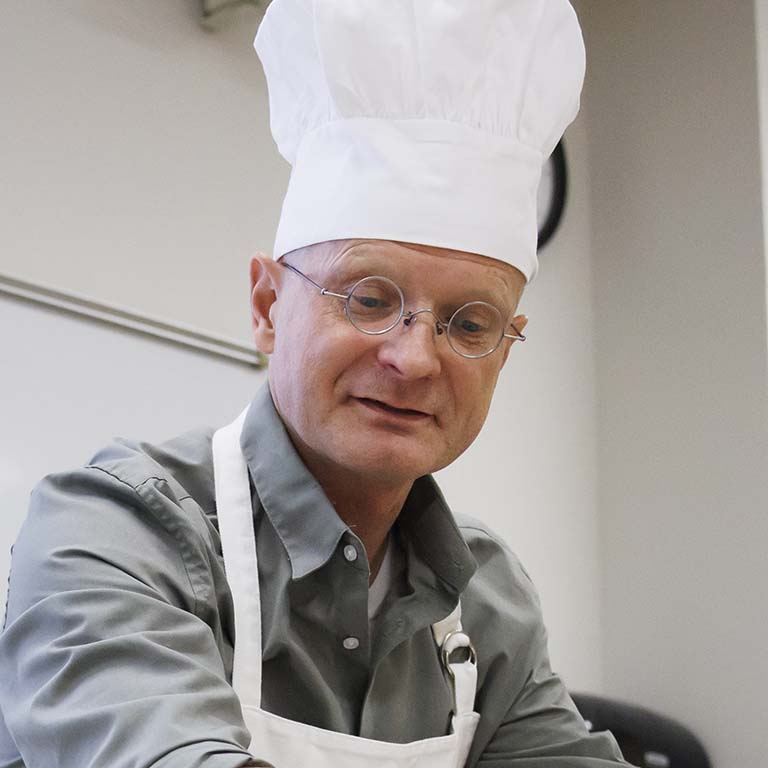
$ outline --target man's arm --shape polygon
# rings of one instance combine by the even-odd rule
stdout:
[[[482,667],[477,702],[482,714],[469,762],[477,768],[611,768],[627,766],[613,737],[609,733],[590,734],[561,680],[551,669],[547,646],[547,636],[537,590],[518,558],[503,541],[480,521],[462,515],[460,527],[479,565],[462,601],[467,629],[477,648]]]
[[[257,764],[247,750],[249,736],[243,723],[239,702],[227,679],[212,627],[202,616],[211,616],[211,593],[205,590],[205,542],[168,494],[153,491],[151,477],[142,491],[98,468],[92,467],[43,479],[33,493],[29,515],[14,546],[5,627],[0,639],[0,705],[6,726],[26,765],[86,768],[90,766],[174,768],[236,768]]]
[[[532,663],[524,686],[510,707],[504,720],[483,752],[477,764],[478,768],[551,768],[615,768],[619,765],[627,766],[611,733],[590,733],[558,676],[552,672],[548,656],[545,626],[540,622],[536,630],[533,644]]]

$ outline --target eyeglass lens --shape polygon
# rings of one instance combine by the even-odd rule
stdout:
[[[361,280],[354,286],[347,301],[347,313],[350,320],[356,327],[368,333],[382,333],[391,329],[400,319],[403,309],[403,296],[396,284],[386,278],[374,277],[369,277]]]
[[[350,321],[361,331],[374,334],[383,333],[392,329],[403,315],[403,294],[395,283],[383,277],[369,277],[361,280],[353,288],[347,301],[347,313]],[[448,324],[448,340],[452,348],[461,355],[468,357],[481,357],[496,349],[503,333],[503,320],[498,310],[490,304],[478,301],[468,303],[455,312]]]

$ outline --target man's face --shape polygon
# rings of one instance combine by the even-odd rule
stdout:
[[[432,314],[420,314],[408,327],[401,323],[384,335],[368,335],[355,328],[345,316],[343,300],[322,295],[302,278],[274,262],[268,263],[275,294],[267,315],[274,332],[266,345],[256,331],[257,345],[270,354],[269,381],[275,403],[298,450],[310,470],[342,473],[381,483],[404,483],[448,465],[471,444],[484,423],[498,376],[511,343],[506,339],[492,355],[478,359],[461,358],[449,345],[445,334],[437,336]],[[387,276],[403,290],[406,309],[430,308],[445,322],[464,303],[483,299],[497,307],[505,319],[511,321],[526,279],[517,269],[481,256],[434,247],[378,240],[356,240],[325,243],[287,255],[284,259],[327,289],[345,295],[358,279],[371,275]],[[520,331],[525,318],[517,317],[514,324]]]

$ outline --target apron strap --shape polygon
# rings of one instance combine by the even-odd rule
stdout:
[[[235,624],[235,644],[248,649],[247,653],[235,653],[233,675],[252,694],[252,704],[259,706],[261,701],[262,662],[261,612],[252,506],[248,469],[240,447],[240,436],[248,408],[246,408],[235,422],[217,431],[213,438],[214,473],[218,522],[227,579],[233,597]]]
[[[439,651],[444,668],[449,674],[452,679],[454,691],[454,712],[457,716],[474,710],[477,681],[476,653],[469,637],[462,631],[461,616],[461,602],[459,601],[454,611],[445,618],[432,626],[433,635]],[[467,649],[470,658],[462,662],[452,662],[451,657],[454,652],[463,648]]]
[[[462,632],[461,617],[461,603],[459,602],[453,612],[444,619],[433,624],[432,629],[435,641],[439,649],[442,648],[443,643],[447,635],[454,632]]]

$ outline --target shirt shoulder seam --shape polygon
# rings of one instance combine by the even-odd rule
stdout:
[[[458,528],[461,530],[470,530],[482,534],[495,542],[507,550],[511,552],[509,546],[500,538],[488,530],[478,526],[469,524],[458,524]]]
[[[131,489],[144,507],[148,508],[163,527],[173,538],[177,545],[175,549],[188,580],[193,600],[193,611],[196,616],[201,616],[200,608],[204,601],[200,587],[205,592],[205,580],[200,578],[204,569],[200,563],[192,562],[192,549],[189,543],[182,534],[178,521],[172,520],[162,506],[157,504],[155,499],[149,494],[141,492],[150,481],[161,482],[169,485],[167,479],[154,475],[145,478],[138,484],[133,484],[111,471],[96,464],[88,464],[85,469],[96,469]],[[200,586],[196,586],[196,581],[202,581]],[[184,499],[175,499],[179,502]]]

